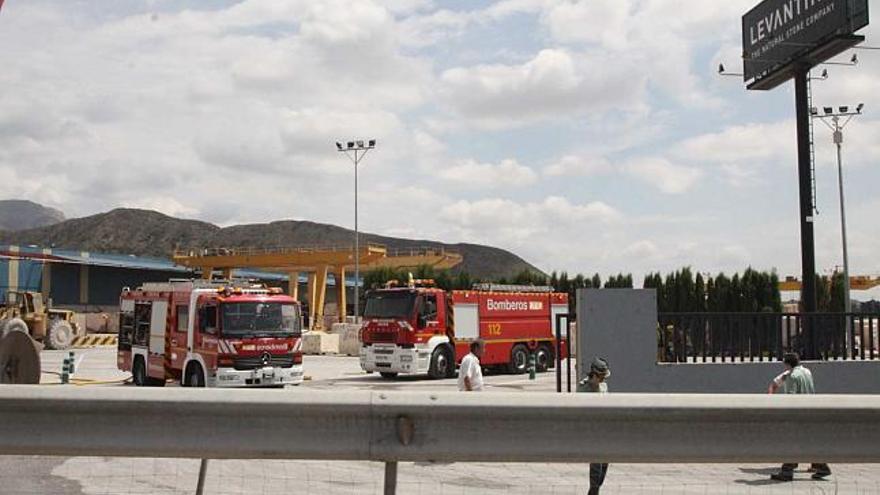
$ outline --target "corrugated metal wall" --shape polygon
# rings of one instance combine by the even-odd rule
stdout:
[[[5,295],[6,291],[9,287],[9,259],[0,259],[0,296],[1,300],[5,301]]]
[[[41,261],[0,259],[0,301],[4,301],[6,292],[11,287],[16,290],[27,291],[39,291],[41,287],[41,283],[43,264]],[[11,270],[13,276],[17,270],[17,275],[14,280],[10,280]],[[11,269],[11,265],[17,267]]]
[[[146,282],[162,282],[174,278],[181,278],[185,275],[178,272],[172,272],[128,269],[122,268],[95,266],[89,266],[88,305],[114,305],[118,304],[120,293],[125,286],[133,289]]]
[[[43,290],[44,270],[48,270],[49,294],[53,304],[59,306],[114,306],[118,304],[119,296],[124,287],[134,288],[146,282],[160,282],[175,278],[190,278],[193,274],[181,271],[154,270],[143,268],[128,268],[92,265],[84,265],[70,261],[55,261],[45,262],[41,259],[18,259],[0,258],[0,301],[4,301],[6,292],[12,284],[17,290],[38,292]],[[330,279],[325,301],[329,303],[336,303],[336,294],[332,287],[336,284]],[[307,298],[307,290],[304,276],[299,289],[300,300],[304,302]],[[269,285],[283,287],[287,292],[287,281],[269,280]],[[82,271],[84,266],[88,272],[85,277],[88,281],[87,292],[83,293],[81,285],[84,278]],[[350,306],[353,300],[353,289],[349,286],[347,296]],[[37,253],[35,249],[29,249],[24,255]],[[10,275],[15,276],[14,280],[10,280]]]
[[[18,277],[18,284],[19,290],[28,291],[39,291],[41,286],[41,282],[43,266],[43,261],[25,260],[19,260]]]
[[[59,263],[52,263],[50,266],[51,283],[50,281],[50,296],[54,305],[76,305],[80,304],[80,274],[79,265]]]

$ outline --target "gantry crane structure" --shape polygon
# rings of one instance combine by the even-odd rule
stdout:
[[[211,279],[217,271],[226,279],[231,279],[234,269],[255,269],[288,274],[290,295],[299,299],[299,277],[302,272],[307,274],[307,297],[310,322],[313,330],[324,330],[324,308],[328,276],[333,275],[336,281],[338,321],[344,322],[346,311],[345,275],[355,262],[355,251],[351,246],[337,247],[286,247],[264,248],[247,247],[187,249],[174,251],[173,260],[178,265],[200,270],[202,278]],[[370,243],[359,247],[359,262],[362,268],[388,267],[393,268],[414,268],[427,265],[439,269],[448,269],[460,264],[463,258],[460,254],[433,247],[388,250],[385,246]]]
[[[880,286],[880,276],[874,276],[857,275],[850,277],[850,286],[851,290],[869,290],[874,288]],[[801,281],[795,277],[789,276],[784,280],[780,281],[778,286],[781,291],[799,291],[801,288]]]

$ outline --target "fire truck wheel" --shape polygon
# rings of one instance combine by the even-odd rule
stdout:
[[[137,386],[141,387],[147,385],[147,376],[146,367],[142,356],[136,356],[132,368],[132,375],[133,383]]]
[[[380,372],[381,377],[387,379],[392,379],[398,376],[398,372]]]
[[[526,346],[522,344],[516,344],[511,351],[511,356],[508,368],[510,373],[517,374],[521,374],[527,372],[529,354]]]
[[[61,319],[54,319],[50,321],[46,336],[44,340],[47,349],[64,350],[68,349],[72,344],[74,333],[73,329],[69,322]]]
[[[545,372],[552,367],[553,361],[553,355],[551,349],[545,344],[541,344],[538,348],[536,352],[536,372]]]
[[[188,368],[186,379],[186,386],[191,387],[204,387],[205,385],[201,368],[201,366],[197,364],[191,364]]]
[[[454,361],[452,360],[449,348],[444,345],[440,345],[433,351],[428,374],[431,379],[440,379],[450,377],[450,367],[454,373]]]

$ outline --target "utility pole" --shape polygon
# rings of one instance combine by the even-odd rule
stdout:
[[[354,313],[355,321],[358,322],[359,312],[359,288],[360,284],[359,263],[359,238],[358,215],[358,167],[360,162],[369,150],[374,149],[376,145],[376,139],[369,139],[365,144],[365,140],[347,141],[344,147],[341,142],[336,142],[337,151],[345,153],[354,164],[354,232],[355,230],[354,243],[355,277],[354,292]],[[342,283],[344,288],[345,281],[343,276],[343,281],[337,281],[337,283]],[[340,309],[345,312],[345,307]]]
[[[818,108],[811,108],[811,114],[814,119],[819,119],[832,131],[833,141],[836,147],[840,209],[844,288],[844,313],[852,312],[850,277],[848,254],[848,247],[846,227],[845,200],[843,183],[842,158],[843,130],[853,117],[861,114],[865,104],[859,104],[853,112],[848,106],[839,106],[836,113],[834,107],[824,107],[821,115]],[[846,330],[846,340],[847,356],[852,351],[851,333]]]
[[[811,160],[810,113],[809,98],[809,67],[803,67],[798,69],[794,77],[795,87],[799,186],[802,271],[802,311],[807,314],[815,313],[817,305],[815,259],[814,226],[814,206],[813,184],[814,178]],[[805,359],[817,359],[814,326],[809,319],[805,319],[804,331],[805,337]]]

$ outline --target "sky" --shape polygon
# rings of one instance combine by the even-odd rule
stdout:
[[[336,141],[377,138],[378,146],[362,159],[359,169],[359,226],[362,231],[401,237],[487,244],[511,250],[543,270],[609,274],[629,271],[639,282],[644,273],[690,266],[701,272],[735,272],[750,266],[795,276],[801,272],[793,83],[765,92],[746,91],[740,78],[718,76],[717,64],[741,71],[741,17],[756,0],[503,0],[499,2],[410,0],[6,0],[0,12],[0,198],[28,198],[78,218],[120,207],[136,207],[226,225],[296,219],[354,227],[354,166],[334,145]],[[879,274],[880,146],[880,51],[860,50],[857,66],[829,65],[829,79],[812,81],[816,106],[865,104],[865,113],[847,126],[843,153],[851,274]],[[817,215],[816,220],[817,271],[826,274],[842,263],[836,161],[830,131],[816,121]],[[869,45],[880,46],[880,22],[863,30]]]

